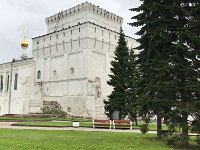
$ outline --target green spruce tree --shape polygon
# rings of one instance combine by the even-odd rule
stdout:
[[[123,32],[121,28],[119,36],[118,45],[114,53],[115,54],[114,59],[111,63],[112,66],[111,69],[112,74],[109,75],[110,79],[107,83],[114,88],[113,89],[112,94],[108,96],[109,100],[107,101],[105,101],[105,110],[109,112],[109,116],[111,117],[114,111],[118,111],[119,113],[119,118],[122,119],[128,114],[128,110],[127,109],[128,105],[128,101],[126,91],[127,93],[128,87],[127,83],[129,72],[128,68],[129,60],[129,50],[127,46],[127,42],[126,42],[124,33]]]
[[[140,31],[136,33],[141,37],[137,41],[141,44],[136,48],[141,51],[138,57],[138,61],[140,76],[140,81],[139,88],[138,92],[140,100],[140,106],[141,114],[149,116],[157,115],[157,129],[158,137],[161,138],[161,119],[167,111],[169,111],[171,107],[171,92],[171,86],[173,86],[170,81],[171,77],[170,74],[170,70],[169,61],[171,53],[172,46],[171,42],[174,35],[167,31],[166,28],[170,28],[170,22],[172,22],[171,18],[172,16],[167,12],[171,12],[170,7],[165,7],[166,5],[170,6],[170,4],[165,4],[160,0],[154,1],[150,1],[144,0],[141,6],[137,8],[131,9],[131,11],[142,12],[131,19],[136,19],[136,22],[130,24],[133,26],[142,26]]]
[[[194,0],[193,2],[194,2],[190,9],[191,13],[190,21],[189,28],[190,34],[187,35],[190,35],[190,44],[189,44],[192,50],[190,54],[190,59],[192,60],[192,64],[193,68],[196,72],[196,77],[194,77],[193,76],[195,83],[197,79],[199,81],[198,84],[190,86],[193,90],[196,89],[196,91],[192,94],[194,94],[194,98],[193,103],[195,108],[195,112],[192,115],[194,119],[194,120],[192,123],[192,128],[193,132],[195,132],[200,133],[200,100],[199,102],[200,94],[200,55],[200,41],[199,43],[200,32],[199,27],[200,29],[200,15],[199,17],[200,9],[200,4],[198,0]],[[200,144],[200,138],[197,137],[197,143]]]
[[[199,17],[196,13],[200,11],[198,1],[182,0],[183,1],[163,0],[156,0],[150,1],[146,0],[142,0],[142,5],[138,8],[132,9],[132,11],[142,12],[133,18],[137,21],[130,24],[134,26],[141,26],[141,30],[137,34],[141,36],[138,41],[141,45],[137,48],[142,51],[139,55],[139,60],[141,76],[140,84],[141,84],[140,96],[143,100],[140,106],[144,112],[157,114],[157,116],[162,116],[170,120],[175,120],[179,123],[182,130],[181,137],[182,145],[186,147],[188,146],[188,116],[198,113],[197,107],[200,103],[199,94],[199,52],[199,39],[200,35],[198,30],[199,24]]]
[[[127,98],[128,107],[126,109],[128,110],[128,114],[130,115],[131,120],[135,121],[136,125],[138,125],[137,120],[138,111],[139,107],[139,102],[137,97],[137,93],[139,73],[138,66],[136,62],[137,58],[137,55],[135,53],[133,48],[131,48],[129,52],[129,56],[128,71],[127,84],[128,88],[126,92]]]
[[[199,55],[200,53],[199,49],[200,43],[200,38],[199,40],[200,35],[198,30],[199,26],[200,18],[196,13],[200,12],[199,2],[195,0],[193,1],[187,0],[185,1],[177,2],[178,9],[177,17],[177,21],[181,22],[177,29],[176,27],[178,36],[174,45],[175,52],[172,56],[172,72],[174,79],[174,85],[176,85],[176,99],[175,106],[176,110],[180,116],[180,125],[182,129],[181,138],[182,136],[182,145],[186,148],[189,144],[189,138],[188,133],[189,129],[188,122],[188,117],[199,113],[199,109],[195,105],[200,103],[200,99],[199,95],[200,91],[200,83],[198,79],[200,76],[200,69],[199,71],[200,63]]]

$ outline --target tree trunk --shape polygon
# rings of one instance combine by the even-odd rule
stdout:
[[[137,115],[135,115],[135,122],[136,126],[138,126],[137,117]]]
[[[188,114],[186,113],[182,113],[182,145],[185,149],[186,148],[189,146],[189,142],[188,139],[189,141],[188,130],[188,121],[187,123]]]
[[[157,136],[160,140],[162,137],[162,117],[158,115],[157,116]]]

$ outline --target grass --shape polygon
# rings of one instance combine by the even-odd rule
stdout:
[[[26,150],[24,149],[33,150],[56,150],[54,149],[63,150],[103,150],[107,149],[112,150],[154,150],[169,150],[174,148],[167,145],[162,141],[157,139],[156,135],[150,134],[144,134],[124,133],[102,132],[95,132],[73,131],[50,131],[30,130],[26,130],[4,129],[0,129],[0,149],[13,150]]]
[[[93,121],[91,119],[79,118],[24,118],[10,117],[0,117],[0,121],[21,121],[19,122],[28,121],[37,121],[35,120],[40,121],[44,121],[42,120],[49,121],[55,120],[60,121],[74,121],[85,122],[89,122]]]
[[[150,123],[148,127],[150,129],[148,130],[156,131],[157,130],[157,126],[156,123]],[[162,130],[167,130],[168,129],[167,125],[163,124],[162,125]]]
[[[19,122],[12,125],[14,125],[21,126],[19,125],[24,126],[33,126],[48,127],[70,127],[72,126],[72,122]],[[80,126],[83,127],[92,127],[92,122],[80,122]]]
[[[31,126],[37,126],[52,127],[70,127],[72,126],[72,122],[70,121],[68,122],[19,122],[14,124],[14,125]],[[85,122],[81,121],[80,123],[80,127],[92,127],[92,122]],[[149,127],[149,130],[154,131],[156,131],[157,127],[155,123],[150,123],[148,127]],[[140,127],[142,124],[143,123],[139,123],[139,126],[135,126],[134,124],[133,129],[140,129]],[[163,130],[166,130],[167,128],[167,126],[163,124]],[[121,127],[119,128],[124,128],[122,127]],[[106,128],[108,128],[107,126]]]
[[[0,121],[23,121],[36,120],[52,120],[52,118],[23,118],[9,117],[0,117]]]
[[[19,122],[21,123],[16,123],[17,125],[21,124],[22,125],[39,126],[52,126],[59,127],[72,126],[72,123],[65,123],[59,122],[61,123],[56,123],[48,122],[53,120],[58,121],[70,121],[70,122],[74,121],[78,121],[80,122],[80,126],[85,127],[92,127],[92,121],[91,119],[79,118],[23,118],[7,117],[0,117],[0,121],[14,121]],[[149,130],[155,131],[157,128],[156,123],[150,123],[148,127],[149,127]],[[145,123],[143,122],[138,122],[139,126],[135,126],[133,123],[133,129],[140,129],[141,125]],[[167,127],[164,123],[162,127],[164,129],[162,130],[167,130]],[[44,121],[49,121],[47,122],[42,122]],[[36,121],[38,122],[33,122]]]

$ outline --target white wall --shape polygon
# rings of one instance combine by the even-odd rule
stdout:
[[[12,63],[4,64],[0,65],[1,71],[1,73],[0,74],[4,76],[4,87],[3,91],[0,92],[0,98],[1,110],[0,114],[6,114],[10,113],[13,114],[17,114],[28,113],[30,97],[30,93],[31,93],[30,89],[33,82],[32,83],[31,76],[32,75],[31,72],[33,67],[32,63],[32,59],[28,59],[30,60],[18,61]],[[14,87],[15,79],[15,74],[19,74],[18,75],[17,89],[15,91]],[[6,77],[9,75],[10,76],[9,85],[7,84],[8,82]],[[9,86],[8,89],[7,91],[7,86]],[[12,76],[12,80],[11,78]]]
[[[123,21],[123,18],[118,16],[99,7],[87,2],[86,2],[79,5],[69,9],[65,11],[63,11],[59,13],[49,17],[45,19],[47,26],[47,32],[50,33],[60,30],[64,28],[68,28],[70,26],[74,26],[80,24],[78,23],[88,22],[88,21],[99,25],[108,29],[111,29],[115,31],[118,31],[122,25]]]

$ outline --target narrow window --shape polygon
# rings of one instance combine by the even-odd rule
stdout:
[[[68,107],[67,110],[69,112],[71,112],[71,107]]]
[[[65,37],[65,32],[63,32],[63,37]]]
[[[1,82],[0,85],[0,91],[3,91],[3,75],[1,75],[0,82]]]
[[[18,74],[15,74],[14,86],[14,90],[17,90],[18,82]]]
[[[57,77],[57,71],[55,70],[53,70],[53,78],[56,79]]]
[[[41,77],[41,73],[40,69],[37,73],[37,79],[40,79]]]
[[[80,29],[79,27],[79,31],[80,33]]]
[[[73,33],[71,29],[71,35]]]
[[[73,74],[74,72],[74,68],[70,68],[70,74]]]
[[[10,80],[10,76],[8,74],[7,79],[7,84],[6,91],[10,90],[9,89]]]
[[[56,35],[56,39],[58,39],[58,35]]]
[[[95,34],[96,32],[96,26],[95,28]]]

